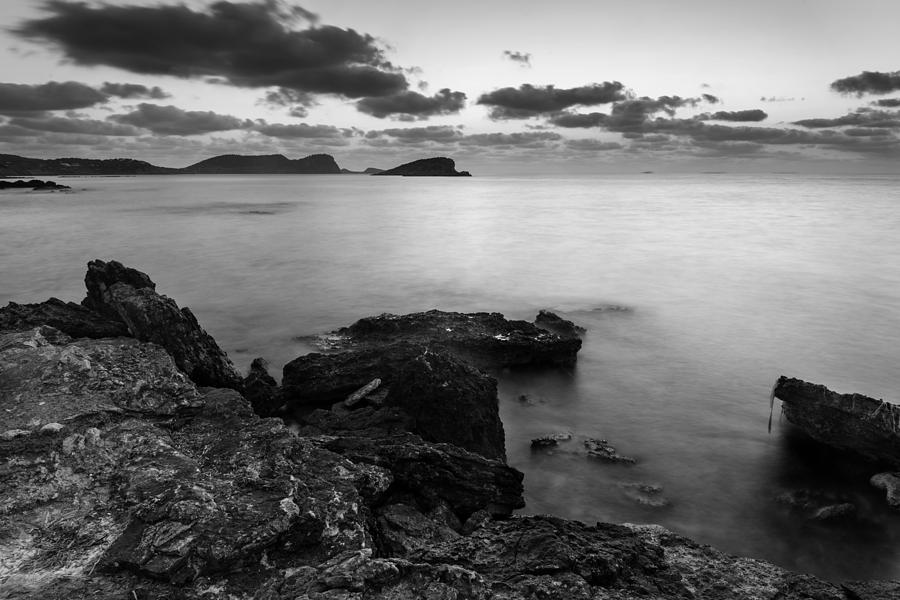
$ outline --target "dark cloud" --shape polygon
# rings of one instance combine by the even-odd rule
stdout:
[[[531,67],[531,53],[524,53],[516,51],[504,50],[503,55],[506,58],[524,67]]]
[[[891,108],[900,107],[900,98],[890,98],[886,99],[881,99],[871,102],[871,105],[886,108]]]
[[[364,98],[356,103],[358,111],[380,118],[395,116],[403,120],[409,120],[424,119],[432,116],[458,113],[465,106],[466,94],[445,88],[431,97],[425,96],[417,92],[409,91],[403,92],[389,96]]]
[[[565,89],[559,89],[551,85],[541,87],[523,83],[519,88],[506,87],[481,95],[476,103],[491,107],[490,118],[495,119],[519,119],[557,113],[576,105],[590,106],[609,103],[625,99],[624,85],[616,81]]]
[[[81,83],[71,81],[67,82],[52,82],[36,85],[5,83],[0,83],[0,114],[37,113],[45,111],[78,109],[93,106],[108,101],[107,95],[91,87]]]
[[[385,59],[383,51],[373,36],[350,29],[315,24],[314,15],[302,9],[285,8],[274,0],[247,2],[217,1],[205,11],[196,11],[184,5],[120,6],[50,0],[43,5],[48,16],[27,21],[14,31],[31,40],[46,40],[58,46],[68,59],[77,64],[114,66],[135,73],[165,75],[186,78],[221,78],[233,85],[248,87],[280,87],[304,92],[337,94],[353,98],[396,94],[409,86],[406,78]],[[300,24],[307,28],[295,29]]]
[[[190,135],[229,130],[253,128],[254,124],[246,120],[242,120],[230,115],[223,115],[208,111],[186,111],[174,106],[164,106],[152,104],[141,103],[135,111],[126,114],[109,116],[109,120],[150,130],[156,134],[183,135]]]
[[[722,102],[717,96],[706,93],[702,93],[701,96],[702,100],[710,104],[716,104]]]
[[[885,94],[900,90],[900,71],[890,72],[864,71],[860,74],[836,80],[830,84],[832,90],[845,94],[853,94],[860,96],[867,94]]]
[[[622,144],[615,142],[604,142],[600,140],[583,138],[584,139],[571,139],[564,142],[565,147],[573,150],[585,152],[592,152],[603,151],[618,150],[623,148]]]
[[[365,138],[369,140],[377,139],[385,137],[390,137],[405,143],[439,142],[443,143],[456,141],[461,138],[463,134],[459,128],[452,126],[429,126],[425,127],[395,128],[381,130],[374,130],[366,132]]]
[[[649,124],[651,116],[661,112],[670,116],[674,115],[676,109],[686,106],[696,106],[700,100],[696,98],[682,98],[678,96],[662,96],[655,99],[647,97],[637,98],[615,103],[604,125],[608,130],[625,133],[641,134],[652,128]]]
[[[595,112],[581,114],[577,113],[570,113],[566,112],[557,115],[550,118],[549,123],[558,127],[571,128],[586,128],[597,127],[603,124],[607,118],[606,114]]]
[[[271,124],[264,122],[260,122],[252,127],[252,130],[271,137],[291,139],[302,138],[341,138],[346,137],[349,130],[343,130],[334,126],[326,125],[309,125],[305,123],[295,124]]]
[[[757,122],[762,121],[769,117],[765,111],[758,109],[748,109],[750,110],[728,111],[720,111],[710,114],[705,114],[700,117],[703,120],[715,120],[739,122]]]
[[[171,97],[159,87],[155,86],[151,88],[140,84],[118,83],[105,82],[100,89],[101,92],[109,96],[114,96],[127,99],[163,99]]]
[[[268,91],[261,102],[272,107],[284,107],[289,109],[288,114],[295,117],[304,118],[308,116],[308,109],[318,104],[314,96],[309,93],[287,88],[279,88],[277,89]]]
[[[792,123],[806,128],[817,129],[848,126],[876,128],[900,128],[900,112],[895,112],[865,108],[860,108],[853,112],[837,118],[816,118],[797,121]]]
[[[761,102],[791,102],[797,99],[793,97],[781,97],[771,96],[769,97],[761,96],[760,99]]]
[[[49,117],[19,117],[10,119],[9,125],[33,131],[44,132],[69,133],[90,135],[111,136],[135,136],[140,135],[140,131],[132,125],[114,123],[106,121],[86,119],[47,116]]]
[[[534,132],[499,133],[472,134],[467,135],[459,140],[461,144],[469,146],[496,147],[513,147],[536,148],[546,147],[549,142],[555,142],[563,139],[561,135],[553,132],[544,132],[536,131]]]

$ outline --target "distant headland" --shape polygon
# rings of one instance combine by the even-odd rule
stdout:
[[[326,154],[315,154],[297,159],[290,159],[281,154],[263,155],[222,155],[203,160],[183,168],[160,167],[144,161],[124,158],[106,159],[64,158],[48,159],[28,158],[15,155],[0,154],[0,177],[10,177],[62,175],[79,176],[104,175],[122,176],[131,175],[218,174],[353,174],[419,176],[471,176],[468,171],[456,172],[454,160],[446,157],[437,157],[418,160],[386,170],[370,167],[361,172],[351,171],[340,167],[333,156]]]

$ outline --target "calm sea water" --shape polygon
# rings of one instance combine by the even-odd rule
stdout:
[[[575,373],[500,373],[501,408],[510,463],[526,473],[527,512],[547,512],[587,521],[656,522],[730,552],[767,559],[786,567],[830,578],[900,577],[900,514],[890,514],[880,493],[867,487],[868,467],[826,455],[778,422],[768,434],[769,391],[780,373],[889,400],[900,400],[900,235],[900,177],[704,176],[641,176],[421,179],[334,176],[71,178],[72,193],[5,193],[0,196],[0,301],[37,302],[50,296],[80,300],[85,263],[92,258],[115,259],[150,273],[161,291],[191,309],[243,370],[256,355],[269,358],[276,372],[294,356],[314,350],[297,338],[342,326],[366,315],[426,310],[499,311],[513,318],[532,318],[539,308],[552,308],[588,329]],[[832,526],[804,522],[773,499],[782,492],[805,488],[824,490],[857,503],[862,519]],[[583,437],[601,437],[640,462],[632,467],[595,462],[576,452]],[[532,453],[528,441],[538,434],[571,430],[577,440],[555,453]],[[669,506],[649,508],[630,499],[628,483],[660,485]]]

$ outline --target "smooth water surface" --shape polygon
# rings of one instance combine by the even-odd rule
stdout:
[[[255,355],[269,358],[275,372],[297,355],[311,351],[302,336],[327,331],[372,314],[426,310],[499,311],[512,318],[532,318],[539,308],[552,308],[588,329],[575,373],[499,373],[509,463],[526,473],[527,512],[547,512],[587,521],[656,522],[727,551],[760,558],[831,579],[900,577],[900,515],[888,512],[882,494],[868,486],[869,467],[822,452],[777,420],[768,434],[769,391],[780,373],[824,384],[835,390],[899,401],[900,266],[900,177],[833,178],[822,176],[638,175],[566,178],[375,178],[359,176],[196,176],[66,179],[72,193],[0,193],[0,301],[37,302],[52,296],[80,301],[86,261],[94,258],[115,259],[150,273],[161,292],[191,308],[242,370]],[[773,499],[782,492],[805,488],[825,490],[855,503],[862,518],[829,525],[805,522]],[[631,467],[594,462],[576,450],[584,437],[602,438],[639,462]],[[650,508],[629,497],[628,482],[660,485],[669,506]],[[530,438],[553,431],[571,431],[577,439],[554,452],[531,452]]]

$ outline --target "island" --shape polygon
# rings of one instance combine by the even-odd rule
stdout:
[[[304,354],[286,365],[280,386],[259,357],[244,377],[188,308],[159,293],[149,275],[115,261],[92,260],[85,275],[86,297],[79,303],[52,299],[36,304],[11,303],[0,311],[0,570],[3,597],[46,599],[105,598],[412,600],[422,598],[491,599],[675,599],[896,600],[900,582],[866,581],[832,583],[749,558],[731,556],[655,525],[588,524],[547,515],[515,515],[524,505],[523,473],[508,465],[495,379],[484,369],[572,367],[581,348],[579,327],[544,310],[533,322],[508,320],[498,313],[454,313],[438,311],[367,317],[325,336],[336,344],[330,352]]]
[[[403,164],[394,168],[378,172],[372,173],[372,175],[381,176],[463,176],[468,177],[472,175],[467,171],[457,171],[455,167],[455,163],[452,159],[445,157],[435,157],[418,160]]]
[[[0,180],[0,190],[9,189],[21,189],[44,190],[57,190],[72,189],[68,186],[51,181],[35,180],[22,180],[10,181]]]

